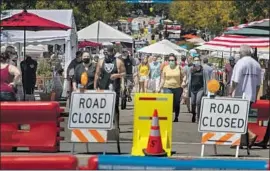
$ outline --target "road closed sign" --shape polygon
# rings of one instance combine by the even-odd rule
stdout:
[[[232,133],[236,133],[245,134],[247,130],[248,118],[249,108],[249,104],[250,102],[248,100],[232,98],[212,98],[204,97],[202,98],[201,107],[201,111],[198,130],[200,131],[198,132],[217,132]]]
[[[68,128],[71,129],[90,129],[111,130],[113,127],[113,122],[115,106],[115,100],[116,96],[115,92],[108,91],[106,92],[87,91],[82,93],[76,92],[72,93],[70,106],[69,121]]]

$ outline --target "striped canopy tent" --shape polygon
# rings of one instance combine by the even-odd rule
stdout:
[[[270,38],[260,37],[251,37],[236,35],[222,35],[222,36],[214,38],[214,39],[210,41],[205,43],[205,45],[218,46],[218,47],[233,48],[238,48],[243,44],[245,44],[250,46],[253,48],[265,48],[269,47],[270,40],[268,39]]]
[[[248,23],[239,25],[237,26],[229,27],[225,30],[238,30],[244,28],[262,29],[269,30],[270,28],[270,27],[269,23],[270,19],[262,19],[264,20],[255,21]]]
[[[215,51],[228,52],[232,55],[239,52],[240,48],[241,45],[244,44],[251,46],[253,48],[257,48],[257,52],[258,54],[269,53],[269,46],[270,42],[269,38],[263,37],[251,37],[236,35],[223,35],[219,37],[217,37],[201,46],[196,47],[195,49],[202,50]]]
[[[249,36],[264,37],[270,37],[270,26],[269,19],[263,19],[265,20],[255,21],[250,23],[238,25],[239,26],[228,27],[224,33],[225,34],[227,34],[232,35],[230,34],[237,35]]]

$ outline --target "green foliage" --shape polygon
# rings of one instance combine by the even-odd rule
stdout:
[[[51,77],[52,75],[52,71],[51,66],[49,60],[50,59],[42,58],[44,59],[40,59],[38,62],[37,75],[43,77]]]
[[[121,16],[125,17],[129,12],[130,4],[126,4],[124,0],[119,0],[115,1],[111,0],[58,0],[54,1],[46,0],[18,0],[14,1],[8,0],[3,0],[4,8],[2,9],[23,9],[26,5],[28,9],[73,9],[74,15],[78,30],[79,30],[89,25],[98,20],[101,20],[105,22],[112,22],[117,21]]]
[[[169,13],[171,18],[179,21],[183,24],[185,28],[189,28],[208,29],[212,32],[216,34],[220,33],[227,27],[265,18],[269,18],[269,13],[270,5],[269,0],[251,0],[241,1],[237,0],[231,1],[216,1],[212,0],[204,1],[199,1],[192,0],[188,1],[175,1],[172,3],[170,5]]]

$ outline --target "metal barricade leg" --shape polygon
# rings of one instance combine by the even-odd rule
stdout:
[[[247,151],[247,155],[250,155],[249,142],[249,134],[247,130],[246,135],[246,141]]]
[[[115,132],[115,138],[116,140],[118,153],[121,154],[120,143],[120,130],[119,117],[120,119],[119,114],[119,109],[117,106],[115,110],[114,121],[115,129],[114,134]]]

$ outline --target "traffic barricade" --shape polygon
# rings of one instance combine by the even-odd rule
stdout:
[[[143,150],[148,147],[147,146],[150,133],[151,123],[154,110],[158,111],[158,117],[162,142],[162,146],[167,155],[167,156],[171,156],[172,144],[172,126],[173,104],[173,94],[145,93],[141,93],[135,94],[134,101],[134,113],[133,136],[133,143],[131,155],[136,156],[144,156]]]
[[[86,90],[81,91],[72,92],[69,119],[68,123],[68,127],[71,131],[71,140],[72,144],[71,153],[73,154],[75,150],[75,144],[80,143],[85,143],[87,152],[89,152],[88,143],[103,143],[105,146],[109,138],[110,133],[114,133],[118,146],[118,151],[120,154],[119,135],[119,131],[117,132],[113,125],[115,102],[116,95],[115,92],[109,91],[104,91],[100,90],[98,91]],[[104,155],[106,152],[106,145],[104,149]]]
[[[41,155],[43,156],[38,155],[26,156],[27,155],[21,156],[16,156],[18,155],[14,156],[1,156],[1,170],[76,170],[78,167],[78,163],[77,158],[71,155]]]
[[[219,159],[198,159],[194,158],[182,159],[160,158],[131,156],[112,156],[101,155],[97,156],[93,156],[88,159],[88,170],[197,170],[201,169],[206,170],[269,170],[269,161],[265,160],[237,160],[233,159],[229,160]]]
[[[56,152],[60,150],[60,140],[64,140],[60,135],[60,131],[64,130],[60,126],[60,122],[64,121],[60,116],[60,108],[59,103],[55,102],[3,102],[0,104],[1,114],[1,152],[7,152],[16,151],[20,147],[29,148],[29,152]]]
[[[261,126],[262,125],[268,125],[263,123],[266,121],[266,123],[269,117],[270,109],[270,101],[268,100],[257,100],[256,102],[252,104],[251,108],[253,109],[251,110],[256,110],[257,112],[257,124]]]
[[[219,90],[220,86],[219,82],[216,80],[210,80],[207,85],[209,93],[207,97],[203,97],[201,101],[201,107],[199,123],[198,127],[198,131],[202,132],[201,145],[202,143],[201,153],[201,157],[205,156],[204,155],[204,149],[206,144],[210,144],[214,145],[215,154],[217,154],[217,150],[216,145],[225,145],[236,146],[236,152],[235,157],[237,158],[239,155],[239,151],[241,140],[241,134],[247,134],[247,130],[249,109],[250,101],[246,100],[243,94],[243,99],[231,98],[220,97],[216,97],[210,93],[215,93]],[[247,149],[248,154],[249,156],[249,147]]]

